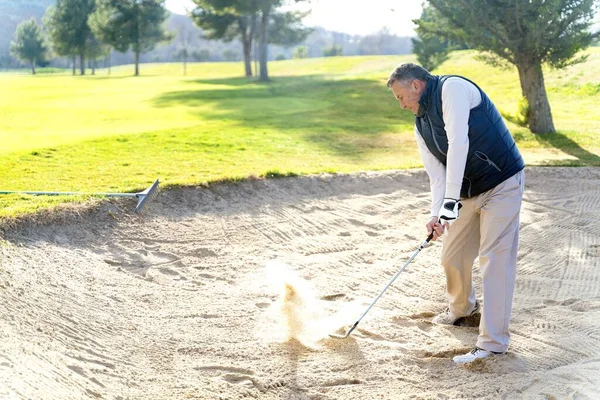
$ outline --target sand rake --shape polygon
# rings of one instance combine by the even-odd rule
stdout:
[[[433,231],[428,237],[418,248],[413,254],[405,263],[402,267],[392,278],[384,288],[364,312],[360,317],[351,327],[345,334],[338,334],[334,333],[328,335],[333,338],[344,339],[348,337],[358,325],[365,315],[366,315],[379,299],[392,284],[401,273],[413,260],[426,245],[430,242],[433,237]]]
[[[111,197],[136,197],[138,200],[135,210],[136,213],[141,215],[145,207],[151,200],[155,198],[158,193],[158,188],[159,180],[157,179],[152,185],[143,191],[136,193],[97,193],[75,192],[55,192],[33,191],[0,191],[0,194],[18,194],[41,195],[91,195]]]

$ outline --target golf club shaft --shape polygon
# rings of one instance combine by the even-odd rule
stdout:
[[[433,231],[428,237],[405,263],[402,267],[393,277],[388,283],[385,287],[373,301],[360,317],[354,324],[345,336],[348,336],[358,325],[365,315],[366,315],[379,299],[392,284],[400,274],[413,260],[424,247],[430,242],[433,237]]]

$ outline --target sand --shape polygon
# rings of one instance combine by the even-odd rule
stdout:
[[[45,221],[23,223],[4,231],[0,251],[0,399],[464,399],[598,399],[600,389],[600,168],[528,168],[521,226],[521,242],[509,353],[464,367],[454,365],[451,356],[468,351],[476,343],[477,327],[448,327],[431,324],[432,316],[446,307],[443,272],[438,263],[441,246],[437,241],[423,250],[371,310],[348,339],[329,339],[327,332],[353,323],[422,241],[429,208],[428,180],[423,170],[377,172],[252,181],[161,192],[142,219],[134,214],[131,200],[112,200]],[[481,299],[481,277],[475,265],[475,283]]]

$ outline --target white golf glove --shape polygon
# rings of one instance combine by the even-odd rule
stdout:
[[[462,206],[459,200],[455,199],[448,198],[444,198],[442,207],[440,209],[439,214],[438,212],[439,223],[443,225],[446,223],[450,226],[459,216],[459,211]]]

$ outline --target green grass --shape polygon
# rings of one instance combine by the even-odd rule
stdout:
[[[413,56],[347,57],[281,61],[268,64],[272,82],[266,83],[239,77],[243,69],[240,63],[205,63],[188,65],[188,76],[182,76],[180,64],[141,65],[141,77],[132,77],[132,66],[113,68],[111,76],[103,69],[96,76],[72,77],[69,72],[36,75],[0,74],[0,158],[0,190],[118,192],[142,190],[159,177],[164,186],[195,185],[218,180],[241,179],[251,176],[277,177],[311,173],[408,168],[422,166],[414,141],[413,116],[401,110],[385,85],[388,74],[398,63],[415,60]],[[508,123],[529,165],[600,165],[600,142],[599,83],[594,71],[600,70],[600,49],[594,48],[587,62],[564,71],[546,71],[546,80],[558,135],[533,135],[525,129]],[[457,52],[436,73],[464,74],[479,84],[504,113],[514,113],[521,94],[516,71],[500,71],[473,59],[474,52]],[[81,201],[86,198],[9,195],[0,197],[0,218],[12,217],[50,207],[65,201]]]

